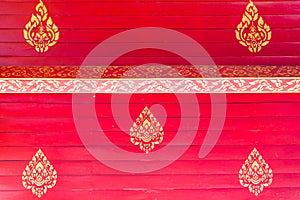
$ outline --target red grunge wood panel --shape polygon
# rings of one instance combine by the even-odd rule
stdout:
[[[129,199],[215,199],[262,200],[277,199],[294,200],[300,198],[300,94],[290,92],[298,90],[300,50],[300,1],[249,0],[149,0],[145,1],[127,0],[6,0],[0,2],[0,91],[23,85],[17,79],[51,80],[54,86],[65,80],[77,78],[79,67],[86,57],[98,44],[115,35],[131,29],[143,27],[155,27],[171,29],[188,36],[203,46],[216,64],[222,78],[234,85],[241,85],[249,78],[261,78],[252,89],[268,89],[267,80],[270,87],[284,87],[281,94],[226,94],[226,99],[212,100],[210,94],[162,94],[158,93],[126,94],[94,94],[94,102],[74,101],[72,94],[0,94],[0,199],[10,200],[23,199]],[[191,54],[185,58],[169,51],[151,48],[144,48],[128,52],[116,58],[110,67],[106,69],[101,78],[120,78],[137,65],[152,63],[169,65],[186,78],[203,78],[188,60],[196,58],[208,77],[216,78],[206,55]],[[158,45],[166,43],[173,49],[190,49],[191,43],[171,37],[162,42],[162,35],[138,35],[134,39],[109,43],[110,51],[104,55],[96,55],[100,59],[96,66],[90,66],[86,78],[100,78],[101,66],[114,57],[120,45],[127,47],[134,43],[143,46],[147,39]],[[137,171],[152,165],[154,159],[150,155],[156,155],[169,149],[169,154],[161,157],[158,164],[165,163],[169,164],[146,173],[136,173],[119,170],[123,165]],[[211,152],[203,158],[199,158],[199,150],[212,147],[207,135],[215,136],[221,134]],[[84,111],[90,106],[95,109],[95,116],[88,112],[79,117],[74,115],[74,103]],[[106,140],[85,141],[82,136],[106,136]],[[83,131],[77,124],[93,121],[98,123],[103,131],[89,123]],[[99,159],[94,156],[93,151],[112,153]],[[185,151],[175,159],[167,156],[186,147]],[[136,155],[137,161],[120,154],[121,150]],[[222,127],[211,126],[212,122],[219,122],[224,116],[225,120]],[[214,112],[213,107],[226,107],[226,113]],[[163,73],[158,66],[153,65],[155,77]],[[135,73],[133,78],[140,78],[147,74],[143,71]],[[279,84],[287,77],[291,78],[283,85]],[[236,81],[231,77],[240,77],[242,81]],[[174,78],[171,72],[165,75]],[[185,105],[191,109],[182,110]],[[123,108],[128,108],[128,113],[124,112]],[[136,163],[148,163],[143,166]],[[192,108],[199,108],[199,113]],[[182,136],[181,140],[177,139],[178,135]]]
[[[197,198],[208,199],[233,199],[238,195],[240,199],[258,199],[248,189],[241,186],[239,182],[238,173],[253,147],[257,148],[273,171],[273,183],[259,194],[259,199],[283,198],[288,199],[293,199],[297,198],[299,187],[300,170],[299,143],[299,112],[300,96],[296,94],[227,94],[227,110],[225,124],[217,144],[209,155],[203,159],[198,159],[198,152],[204,139],[211,116],[211,101],[208,94],[198,94],[199,107],[201,111],[199,127],[196,136],[191,145],[181,157],[170,165],[150,173],[138,174],[124,173],[106,166],[94,158],[87,150],[80,139],[75,127],[72,111],[72,94],[1,94],[0,99],[0,196],[4,199],[35,199],[31,191],[25,190],[22,184],[22,173],[28,163],[40,147],[58,174],[56,186],[49,189],[42,199],[93,199],[97,198],[110,199],[116,199],[119,194],[124,199],[178,199],[186,197],[193,199]],[[196,121],[196,116],[189,114],[182,116],[178,110],[179,106],[173,94],[136,94],[131,97],[129,107],[132,123],[146,104],[150,107],[160,103],[164,108],[168,116],[164,128],[165,135],[163,143],[153,150],[158,151],[173,139],[177,131],[177,125],[184,116]],[[105,131],[106,136],[118,147],[131,152],[141,153],[140,149],[130,143],[129,136],[122,131],[114,121],[119,118],[124,120],[129,116],[112,114],[111,107],[117,104],[128,106],[122,99],[126,99],[125,94],[111,105],[111,94],[96,94],[95,103],[98,120]],[[187,94],[181,103],[194,103]],[[100,143],[97,148],[105,149],[110,147]],[[158,120],[162,120],[163,116],[155,115]],[[183,142],[175,145],[189,145]],[[213,102],[219,105],[226,102]],[[185,134],[194,131],[189,129]]]
[[[299,21],[300,5],[298,1],[254,1],[259,15],[263,17],[265,23],[270,26],[272,33],[271,42],[258,53],[254,54],[250,52],[237,41],[235,31],[238,24],[242,21],[242,17],[247,5],[248,1],[128,1],[57,1],[45,1],[44,3],[54,23],[58,26],[60,34],[57,44],[46,52],[42,54],[37,52],[25,42],[23,31],[35,8],[37,1],[0,1],[0,65],[80,65],[89,52],[101,42],[113,35],[129,29],[141,27],[160,27],[173,29],[185,34],[200,43],[218,65],[230,64],[292,65],[297,65],[299,58]],[[159,51],[145,49],[126,54],[115,60],[114,65],[134,65],[147,63],[178,64],[189,64],[177,55]],[[175,46],[184,48],[184,44],[178,44],[174,41]],[[106,61],[105,55],[102,59]]]

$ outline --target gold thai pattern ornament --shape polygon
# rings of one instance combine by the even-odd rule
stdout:
[[[3,78],[38,78],[42,79],[55,78],[66,78],[73,79],[83,74],[85,78],[99,78],[99,74],[104,73],[104,67],[100,66],[90,66],[86,68],[80,69],[80,66],[1,66],[0,77]],[[281,77],[300,77],[300,66],[295,65],[293,66],[285,66],[249,65],[221,65],[217,67],[222,77],[231,77],[235,78],[240,77]],[[124,70],[130,69],[130,66],[113,66],[113,70],[109,71],[109,73],[102,75],[102,78],[120,78],[124,75]],[[171,71],[179,70],[181,74],[188,74],[187,78],[201,78],[201,75],[196,73],[189,73],[190,69],[189,65],[184,66],[172,66],[175,70]],[[203,66],[197,67],[204,73],[209,70],[209,66]],[[169,77],[173,77],[173,74],[167,72]],[[207,72],[207,76],[212,78],[215,76],[210,76]],[[136,77],[141,76],[138,73]],[[156,66],[154,67],[160,68],[160,66]]]
[[[45,7],[44,3],[40,0],[36,7],[36,13],[32,14],[30,21],[25,25],[24,33],[24,37],[27,43],[34,47],[37,52],[42,53],[48,51],[49,47],[54,46],[57,42],[59,38],[59,34],[58,27],[53,23],[52,19],[48,14],[47,8]]]
[[[22,183],[25,188],[31,190],[33,194],[40,198],[46,193],[48,189],[52,188],[56,185],[57,179],[57,173],[56,171],[47,159],[47,158],[44,154],[40,148],[33,157],[32,159],[26,167],[22,175]]]
[[[259,153],[256,148],[254,148],[243,165],[239,172],[239,180],[241,185],[245,187],[248,187],[250,192],[257,196],[263,191],[264,187],[270,186],[272,182],[273,174],[272,170]]]
[[[236,33],[236,37],[240,44],[246,47],[248,47],[248,50],[253,53],[256,53],[261,51],[262,47],[266,46],[270,41],[272,36],[272,33],[269,26],[265,23],[262,17],[258,15],[258,10],[251,0],[247,6],[242,18],[242,21],[239,23],[235,32]]]
[[[143,151],[147,154],[152,150],[154,149],[155,145],[161,144],[163,140],[164,134],[163,128],[151,112],[147,106],[146,106],[140,114],[139,116],[133,124],[133,125],[130,130],[130,141],[135,145],[139,145],[140,149]]]

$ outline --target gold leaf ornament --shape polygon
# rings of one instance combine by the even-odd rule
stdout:
[[[270,186],[272,182],[273,177],[273,173],[272,170],[257,150],[258,149],[254,148],[243,165],[239,172],[239,178],[240,184],[244,187],[248,187],[249,191],[252,193],[256,196],[257,196],[263,191],[264,187]]]
[[[42,151],[40,148],[33,157],[32,159],[26,167],[22,175],[22,183],[25,188],[31,190],[33,194],[40,198],[46,193],[48,189],[52,188],[56,185],[57,179],[57,173],[56,171]]]
[[[248,47],[248,50],[253,53],[257,53],[261,51],[262,47],[266,46],[270,41],[272,36],[272,33],[270,28],[264,21],[262,17],[258,15],[258,10],[252,1],[250,0],[243,15],[242,20],[238,25],[236,31],[235,30],[236,35],[236,39],[238,40],[240,44],[246,47]]]
[[[147,154],[152,150],[154,149],[155,145],[161,144],[161,141],[162,143],[164,137],[164,133],[163,128],[151,112],[147,106],[146,106],[140,114],[139,116],[133,124],[133,125],[130,130],[130,140],[134,145],[138,145],[142,151],[143,151]]]
[[[26,41],[29,45],[33,46],[37,52],[42,53],[48,51],[49,47],[54,46],[57,42],[59,38],[59,34],[58,27],[54,24],[52,19],[48,14],[47,8],[45,7],[44,3],[40,0],[35,9],[36,9],[36,13],[33,13],[30,20],[25,26],[23,33],[24,33],[24,37]]]

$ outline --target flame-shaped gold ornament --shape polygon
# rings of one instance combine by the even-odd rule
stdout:
[[[44,3],[40,0],[35,9],[36,9],[36,13],[32,14],[30,21],[25,25],[24,33],[24,37],[27,43],[34,47],[37,52],[43,53],[47,51],[48,51],[49,47],[50,47],[56,44],[59,38],[59,34],[58,27],[53,23],[52,19],[48,14],[47,8],[45,7]]]
[[[259,153],[256,148],[254,148],[243,165],[239,172],[239,180],[241,185],[245,187],[248,187],[250,192],[257,196],[263,191],[264,187],[270,186],[272,182],[273,174],[272,170]]]
[[[131,142],[135,145],[139,145],[140,149],[146,153],[147,154],[152,150],[153,150],[155,145],[159,144],[163,141],[164,133],[163,128],[151,112],[147,106],[146,106],[140,114],[139,116],[134,123],[130,130],[130,138]]]
[[[47,159],[47,158],[44,154],[40,148],[33,157],[32,159],[26,167],[22,175],[22,182],[23,186],[27,189],[31,189],[32,193],[38,197],[39,198],[41,198],[48,191],[46,190],[52,188],[56,185],[57,179],[57,173],[56,171],[51,164]]]
[[[267,45],[270,41],[272,36],[272,33],[269,26],[265,23],[262,17],[258,15],[258,10],[251,0],[250,1],[243,15],[242,22],[239,23],[235,32],[236,33],[236,37],[240,44],[246,47],[248,47],[248,50],[253,53],[256,53],[261,51],[262,47]]]

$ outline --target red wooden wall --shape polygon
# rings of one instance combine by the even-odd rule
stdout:
[[[195,140],[182,157],[171,165],[158,171],[139,175],[120,172],[109,168],[96,160],[84,147],[76,131],[72,113],[72,94],[0,94],[0,199],[38,199],[22,186],[22,172],[37,150],[41,148],[58,173],[57,184],[44,195],[42,199],[231,199],[279,199],[292,200],[300,198],[300,158],[299,154],[300,108],[300,96],[296,94],[228,94],[226,119],[222,134],[214,150],[203,160],[198,158],[198,153],[210,121],[211,113],[211,103],[208,94],[198,94],[201,112],[201,119]],[[161,27],[173,29],[185,34],[199,42],[208,52],[217,65],[298,65],[300,52],[300,1],[254,1],[261,15],[272,31],[272,38],[269,44],[257,54],[252,54],[236,40],[234,31],[241,20],[248,1],[204,0],[145,0],[141,1],[133,0],[120,1],[106,0],[102,1],[84,0],[43,0],[60,32],[59,42],[43,54],[38,53],[25,42],[23,35],[24,26],[30,18],[38,1],[28,0],[0,0],[0,66],[74,65],[79,66],[90,51],[99,43],[113,35],[132,28],[145,27]],[[240,185],[238,175],[239,169],[255,146],[273,170],[274,176],[272,185],[265,188],[258,198]],[[162,104],[169,115],[164,128],[165,132],[164,146],[174,137],[181,116],[174,95],[168,94],[139,94],[132,97],[130,107],[132,119],[136,118],[145,105]],[[132,145],[129,140],[116,125],[111,115],[111,94],[96,94],[96,108],[99,122],[105,127],[107,136],[118,146],[129,151],[139,152],[138,147]],[[170,64],[174,65],[189,64],[183,58],[165,51],[150,49],[144,49],[128,53],[115,61],[113,65],[132,65],[150,63]],[[174,45],[184,48],[186,44],[178,44],[174,39]],[[191,103],[188,94],[184,103]],[[186,116],[193,120],[194,116]],[[122,119],[126,116],[117,116]],[[222,104],[226,102],[216,102]]]
[[[132,28],[145,27],[161,27],[174,29],[191,37],[202,44],[218,65],[228,64],[241,65],[250,64],[273,65],[294,65],[299,64],[300,47],[299,43],[300,25],[300,1],[264,1],[258,0],[254,1],[260,15],[271,28],[272,34],[271,42],[258,54],[252,54],[236,40],[234,31],[241,20],[248,1],[237,0],[233,1],[223,0],[179,0],[175,1],[165,0],[151,0],[137,1],[131,0],[121,1],[107,0],[103,1],[57,0],[45,0],[44,2],[55,24],[59,27],[60,37],[58,43],[47,52],[43,54],[36,53],[33,48],[26,43],[23,37],[23,30],[25,25],[29,20],[38,1],[29,0],[6,0],[0,2],[0,65],[80,65],[85,57],[97,44],[113,35]],[[173,64],[188,64],[185,60],[174,54],[157,50],[148,50],[144,49],[128,53],[115,61],[115,65],[141,64],[150,63]],[[185,44],[179,44],[184,48]]]
[[[37,150],[41,148],[58,173],[57,183],[55,187],[48,190],[42,199],[120,199],[184,199],[238,199],[242,200],[261,199],[289,199],[293,200],[299,198],[300,159],[299,155],[300,107],[300,96],[296,94],[285,95],[275,94],[271,95],[261,94],[228,94],[226,119],[222,134],[216,146],[210,154],[204,159],[198,159],[198,152],[206,132],[211,115],[210,109],[211,105],[209,96],[205,94],[197,95],[200,104],[201,116],[198,133],[193,143],[179,159],[169,166],[154,172],[142,174],[134,174],[119,172],[104,165],[89,154],[80,140],[76,131],[72,113],[72,94],[42,94],[38,95],[30,94],[8,94],[0,96],[0,161],[0,193],[1,199],[36,199],[29,190],[25,190],[21,183],[22,172]],[[262,193],[257,197],[239,184],[238,172],[247,157],[255,146],[273,170],[273,182],[270,187],[265,187]],[[180,117],[189,117],[192,121],[194,116],[182,116],[176,111],[179,107],[173,94],[136,94],[131,97],[130,113],[134,120],[146,104],[150,107],[159,102],[166,110],[168,118],[164,127],[165,136],[163,147],[174,137]],[[105,129],[105,133],[116,145],[129,151],[140,152],[137,146],[133,146],[129,141],[129,137],[121,131],[115,123],[111,111],[111,95],[97,94],[96,99],[96,109],[99,122]],[[189,94],[182,103],[191,103]],[[114,117],[127,118],[121,115]]]

